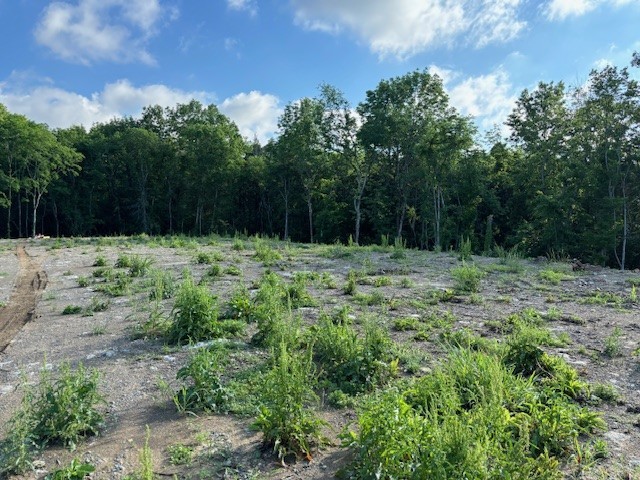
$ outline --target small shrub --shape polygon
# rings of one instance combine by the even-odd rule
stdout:
[[[132,260],[131,256],[123,254],[119,256],[114,265],[117,268],[130,268],[132,264]]]
[[[255,249],[256,253],[253,257],[260,261],[267,266],[273,265],[277,261],[283,259],[279,252],[270,247],[270,246],[260,239],[256,237],[255,244]]]
[[[150,284],[151,290],[149,294],[149,299],[159,301],[171,298],[175,294],[176,288],[175,282],[171,272],[164,270],[154,270]]]
[[[60,367],[60,374],[54,379],[52,374],[45,366],[40,370],[40,382],[34,387],[28,387],[18,410],[8,422],[10,435],[0,443],[0,475],[11,473],[21,473],[30,468],[34,452],[51,444],[61,444],[73,449],[83,436],[97,434],[103,423],[103,417],[96,407],[105,402],[98,392],[99,373],[95,370],[87,371],[81,363],[74,371],[67,362]]]
[[[195,263],[200,264],[211,264],[213,261],[212,257],[209,253],[205,252],[198,252],[195,257],[194,259]]]
[[[539,278],[546,283],[554,285],[559,285],[561,281],[566,280],[571,278],[571,277],[562,272],[556,270],[548,269],[544,269],[538,273]]]
[[[404,318],[399,318],[395,320],[393,326],[395,330],[401,331],[414,330],[418,330],[420,323],[417,318],[409,317],[402,317]]]
[[[615,403],[620,398],[620,394],[617,388],[610,384],[605,384],[599,383],[592,386],[591,390],[593,395],[594,395],[599,399],[605,402],[611,403]]]
[[[214,278],[216,277],[220,277],[222,275],[223,271],[222,267],[218,264],[215,264],[210,266],[206,273],[206,276]]]
[[[458,259],[462,261],[470,260],[472,251],[472,246],[471,241],[469,237],[465,238],[461,237],[460,240],[458,252]]]
[[[173,465],[177,466],[182,465],[186,465],[190,464],[193,458],[194,452],[192,448],[180,443],[178,443],[169,446],[167,450],[169,455],[169,462]]]
[[[622,355],[622,347],[620,343],[620,338],[622,335],[622,331],[619,327],[615,327],[609,336],[605,340],[603,355],[609,358],[617,357]]]
[[[62,312],[63,315],[79,314],[78,313],[82,312],[82,308],[81,306],[73,305],[66,305]]]
[[[153,263],[153,259],[149,258],[142,257],[135,255],[131,257],[129,269],[129,277],[143,277],[147,272],[150,268]]]
[[[193,343],[218,337],[221,333],[217,320],[218,311],[216,298],[210,293],[206,287],[194,285],[193,279],[189,276],[180,287],[172,313],[173,320],[168,332],[168,341],[173,344],[180,344]]]
[[[454,279],[455,285],[455,289],[460,292],[469,293],[477,293],[480,289],[480,283],[485,274],[479,268],[473,265],[464,265],[459,267],[458,267],[451,270],[451,274]]]
[[[91,464],[86,462],[81,462],[76,459],[73,459],[69,466],[55,471],[45,477],[45,480],[83,480],[90,474],[95,471],[95,467]]]
[[[356,271],[350,270],[347,275],[347,281],[345,285],[343,290],[346,295],[350,295],[352,296],[356,294],[357,288],[357,276]]]
[[[237,266],[233,265],[229,265],[228,267],[224,269],[224,273],[234,276],[238,276],[242,275],[242,272]]]
[[[283,344],[276,352],[273,367],[264,378],[262,396],[262,405],[254,424],[264,435],[263,443],[273,448],[279,458],[284,459],[288,454],[299,455],[311,459],[312,450],[322,443],[321,428],[325,423],[315,416],[307,405],[318,400],[313,391],[316,376],[311,359],[311,353],[295,354],[288,351]]]
[[[103,256],[97,256],[93,264],[94,267],[103,267],[107,265],[107,262],[105,257]]]
[[[402,278],[400,282],[400,286],[403,288],[412,288],[415,286],[415,282],[409,278],[407,277],[403,278]]]
[[[392,282],[390,278],[386,276],[380,276],[375,278],[373,283],[375,287],[379,287],[388,286],[392,284]]]
[[[397,362],[393,357],[393,343],[382,329],[372,324],[366,324],[364,338],[359,338],[356,331],[350,325],[336,324],[326,317],[320,321],[313,339],[314,357],[327,381],[337,389],[349,394],[354,394],[371,390],[375,387],[386,383],[397,374]]]
[[[232,249],[235,251],[243,251],[245,248],[244,242],[240,239],[239,238],[235,238],[232,244]]]
[[[219,351],[206,349],[199,349],[191,358],[188,364],[180,369],[175,378],[189,384],[181,387],[173,397],[174,402],[180,412],[223,412],[227,410],[230,399],[230,392],[222,386],[219,374],[221,369],[221,356]]]

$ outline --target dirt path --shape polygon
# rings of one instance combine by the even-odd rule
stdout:
[[[41,269],[41,263],[27,254],[23,244],[16,246],[16,254],[18,258],[20,268],[13,291],[5,308],[0,309],[0,352],[4,351],[14,337],[26,323],[33,318],[37,302],[41,293],[45,289],[47,282],[47,273]]]

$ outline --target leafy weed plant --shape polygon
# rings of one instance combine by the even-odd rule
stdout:
[[[454,280],[454,287],[456,291],[464,293],[476,293],[480,291],[480,287],[481,281],[484,276],[484,272],[474,265],[469,265],[463,264],[462,266],[452,269],[451,274]]]
[[[0,443],[0,474],[21,473],[30,468],[34,452],[53,444],[61,444],[73,449],[84,436],[97,434],[103,423],[103,417],[98,408],[104,401],[98,391],[99,373],[95,370],[87,371],[81,363],[74,370],[66,363],[61,366],[59,375],[54,379],[52,372],[45,367],[40,370],[40,382],[35,386],[26,389],[20,408],[9,421],[9,436]]]
[[[175,377],[185,383],[176,393],[173,398],[179,412],[186,412],[193,413],[201,411],[208,412],[227,412],[230,399],[230,392],[222,384],[220,379],[221,363],[222,356],[219,350],[202,348],[198,350],[191,358],[188,364],[180,369]]]
[[[310,352],[302,353],[292,353],[283,344],[274,354],[274,365],[264,378],[261,407],[254,424],[263,434],[263,443],[273,448],[279,458],[283,459],[291,454],[311,459],[313,450],[323,442],[321,431],[324,422],[317,417],[308,406],[318,400],[313,390],[316,376]]]

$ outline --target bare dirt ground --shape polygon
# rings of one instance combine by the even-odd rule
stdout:
[[[251,240],[244,240],[245,250],[221,238],[207,245],[190,241],[170,246],[150,241],[138,242],[127,239],[87,240],[78,241],[0,242],[0,390],[0,438],[7,434],[6,423],[21,402],[23,382],[36,382],[42,366],[54,369],[65,361],[100,370],[101,392],[105,398],[106,425],[99,436],[85,439],[74,453],[62,448],[47,449],[39,458],[36,471],[19,478],[39,479],[76,457],[97,466],[93,479],[119,479],[137,470],[147,427],[157,478],[243,478],[314,479],[331,478],[348,459],[348,452],[339,447],[338,433],[356,417],[352,409],[335,409],[322,402],[317,410],[333,427],[326,432],[335,444],[320,451],[311,462],[303,461],[283,467],[272,454],[261,447],[261,435],[251,428],[252,417],[235,415],[179,415],[169,395],[177,388],[176,374],[192,353],[192,348],[168,348],[159,340],[135,338],[133,329],[149,317],[151,308],[148,291],[138,290],[124,296],[106,297],[96,288],[101,280],[93,277],[95,259],[101,255],[111,267],[121,254],[133,254],[152,259],[154,268],[170,271],[178,281],[186,268],[199,280],[209,266],[195,263],[196,252],[219,253],[221,267],[237,266],[240,275],[227,273],[209,285],[222,305],[240,282],[251,288],[267,268],[255,258]],[[311,296],[320,300],[319,307],[300,309],[304,323],[315,323],[321,310],[328,311],[352,301],[342,290],[348,270],[364,271],[370,279],[385,277],[390,281],[358,285],[359,292],[380,294],[385,300],[381,305],[353,305],[354,314],[372,315],[388,328],[395,341],[424,354],[422,369],[428,371],[446,351],[439,341],[414,342],[412,332],[395,331],[392,327],[395,318],[423,315],[425,308],[447,309],[455,316],[454,330],[465,328],[485,336],[494,335],[485,323],[531,307],[540,313],[555,312],[548,328],[571,338],[569,345],[549,351],[563,357],[589,382],[613,385],[622,397],[617,403],[597,406],[609,426],[602,436],[609,444],[610,456],[585,478],[640,479],[640,363],[636,355],[640,342],[640,306],[631,293],[631,284],[640,278],[640,274],[588,266],[584,271],[571,272],[571,265],[518,259],[519,271],[509,272],[495,258],[473,257],[473,262],[487,272],[478,295],[453,298],[451,302],[428,308],[423,301],[433,292],[452,287],[451,268],[461,264],[454,254],[406,251],[406,257],[394,259],[387,251],[325,246],[279,245],[284,257],[271,268],[287,279],[297,271],[324,272],[334,280],[337,288],[310,287]],[[190,445],[197,454],[187,466],[173,466],[169,461],[168,447],[178,444]],[[551,268],[566,273],[558,285],[545,281],[540,272]],[[603,355],[615,329],[619,349],[613,358]],[[85,314],[61,315],[67,305],[81,306]],[[99,300],[108,304],[107,310],[86,314]],[[172,299],[163,302],[164,312],[170,312]],[[261,356],[247,347],[246,355]],[[82,279],[89,280],[88,286],[77,286]]]

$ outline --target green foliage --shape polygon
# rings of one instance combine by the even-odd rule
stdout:
[[[205,252],[199,251],[201,252],[197,252],[194,258],[195,263],[200,264],[209,264],[213,263],[213,258],[211,254],[207,252]]]
[[[256,238],[254,245],[255,251],[254,257],[265,265],[268,266],[273,265],[277,261],[283,259],[279,252],[275,250],[260,238]]]
[[[623,297],[613,292],[599,291],[594,291],[588,293],[583,302],[587,304],[607,306],[618,308],[622,308],[625,302]]]
[[[77,314],[81,312],[82,312],[82,307],[77,305],[68,305],[63,309],[62,314],[65,315]]]
[[[122,480],[154,480],[156,477],[154,473],[152,452],[149,445],[150,435],[150,430],[147,424],[146,429],[145,442],[139,453],[140,468],[135,473],[125,476]]]
[[[65,363],[60,368],[60,372],[56,379],[46,367],[41,368],[39,384],[27,388],[20,407],[9,421],[9,436],[0,443],[0,474],[25,472],[31,465],[33,452],[50,445],[61,444],[73,449],[84,436],[97,434],[103,423],[103,416],[96,408],[105,401],[98,392],[99,373],[95,370],[87,371],[81,363],[73,371],[69,364]]]
[[[393,357],[393,343],[385,332],[379,327],[370,322],[365,325],[364,338],[359,337],[355,329],[347,324],[336,323],[327,317],[323,317],[314,332],[313,339],[314,358],[321,370],[323,376],[334,388],[349,394],[354,394],[369,391],[378,386],[385,384],[397,374],[397,361]]]
[[[187,412],[192,413],[201,411],[208,412],[223,412],[227,411],[231,396],[229,390],[222,385],[220,377],[222,354],[220,350],[202,348],[197,350],[195,354],[191,357],[187,365],[178,370],[176,378],[186,383],[176,393],[173,398],[174,402],[181,413]]]
[[[142,257],[135,255],[131,257],[130,256],[129,275],[131,277],[143,277],[147,272],[150,268],[153,263],[153,259],[149,258]]]
[[[273,448],[279,458],[284,459],[288,454],[303,455],[310,460],[313,449],[322,443],[321,427],[325,424],[307,407],[318,400],[312,389],[316,382],[316,375],[311,358],[311,352],[299,353],[291,353],[284,344],[274,351],[273,366],[264,379],[260,411],[253,424],[264,434],[263,443]]]
[[[175,281],[170,271],[166,270],[154,269],[150,281],[150,285],[151,289],[149,295],[149,299],[159,301],[171,298],[175,295],[176,289]]]
[[[79,287],[84,288],[89,286],[90,282],[88,278],[84,276],[80,276],[77,280],[77,283]]]
[[[455,288],[457,291],[467,293],[477,293],[480,289],[480,283],[485,274],[479,268],[474,265],[467,265],[463,264],[462,266],[452,269],[451,274],[454,280]]]
[[[347,478],[419,478],[440,479],[463,478],[484,479],[499,478],[562,479],[561,461],[567,458],[583,436],[605,425],[599,417],[575,404],[572,400],[545,387],[536,385],[534,379],[513,376],[497,356],[463,349],[454,351],[433,373],[409,383],[405,389],[392,388],[372,396],[363,403],[358,412],[358,430],[344,435],[344,442],[354,452],[354,461],[345,471]]]
[[[539,278],[546,283],[554,285],[559,285],[561,281],[570,279],[571,277],[564,272],[552,269],[543,269],[538,274]]]
[[[241,276],[242,272],[239,267],[238,267],[234,265],[230,265],[224,269],[224,273],[234,276]],[[213,265],[212,268],[213,270]]]
[[[622,330],[616,326],[611,333],[605,340],[603,351],[603,355],[609,358],[617,357],[622,355],[622,347],[620,343],[620,339],[622,335]]]
[[[103,256],[97,256],[93,264],[94,267],[105,267],[107,264],[106,258]]]
[[[472,251],[472,247],[471,240],[468,236],[465,240],[465,238],[461,237],[459,242],[458,253],[458,259],[462,261],[466,261],[471,259]]]
[[[170,445],[167,450],[169,455],[169,462],[173,465],[186,465],[190,464],[193,458],[194,450],[190,447],[180,443],[175,443],[177,444]]]
[[[167,334],[167,342],[180,345],[218,338],[238,335],[243,331],[244,323],[233,320],[218,320],[218,307],[216,297],[211,294],[205,286],[194,285],[193,278],[189,277],[184,280],[179,289],[172,312],[172,322]]]
[[[73,459],[69,466],[55,471],[45,477],[45,480],[84,480],[89,475],[95,471],[95,467],[91,464],[86,462],[81,462],[76,459]]]
[[[420,323],[418,319],[414,317],[402,317],[394,320],[393,326],[395,330],[401,331],[414,330],[418,330]]]
[[[347,281],[345,285],[343,290],[346,295],[350,295],[352,296],[356,294],[357,288],[357,274],[354,270],[350,270],[347,275]]]

